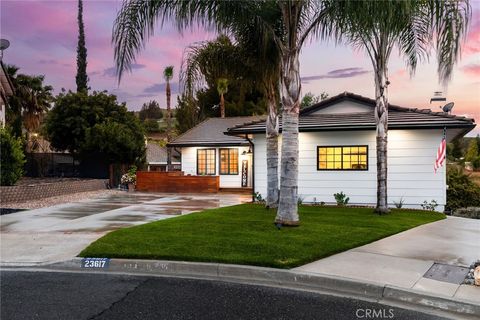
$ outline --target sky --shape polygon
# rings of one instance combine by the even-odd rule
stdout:
[[[121,4],[120,0],[84,0],[84,19],[88,60],[87,72],[89,77],[89,86],[95,90],[106,90],[117,95],[120,101],[125,101],[129,110],[139,110],[144,102],[154,99],[165,107],[165,85],[162,75],[164,67],[174,65],[173,98],[175,103],[178,90],[178,73],[185,48],[197,42],[215,39],[216,33],[198,29],[180,33],[171,25],[157,26],[154,36],[150,39],[132,67],[132,72],[124,76],[119,85],[115,75],[111,34],[114,21]],[[46,84],[53,85],[57,94],[62,88],[75,90],[77,30],[77,0],[54,1],[40,0],[0,0],[0,36],[9,40],[12,44],[4,53],[3,62],[17,65],[22,73],[34,75],[44,74]],[[429,103],[434,91],[444,91],[448,102],[455,102],[453,114],[471,117],[480,123],[480,0],[472,0],[473,12],[468,34],[462,46],[462,55],[454,70],[453,76],[446,89],[439,85],[436,70],[436,60],[434,54],[429,59],[418,66],[415,75],[411,77],[405,67],[404,59],[397,54],[392,55],[389,65],[389,79],[391,83],[388,90],[390,103],[402,106],[440,111],[439,105]],[[332,42],[315,40],[307,42],[300,56],[302,84],[302,93],[310,92],[317,94],[325,92],[332,96],[347,91],[374,98],[374,83],[371,63],[365,52],[355,50],[345,45],[337,45]],[[480,133],[480,125],[470,134],[475,135]]]

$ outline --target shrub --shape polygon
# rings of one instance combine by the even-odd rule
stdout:
[[[350,199],[342,192],[338,193],[336,193],[335,192],[334,197],[336,201],[338,206],[343,206],[347,205]]]
[[[9,186],[14,185],[23,174],[23,166],[25,162],[24,155],[22,148],[22,144],[20,139],[14,138],[10,132],[6,129],[2,128],[0,130],[0,153],[1,157],[0,162],[0,180],[2,186],[4,185]]]
[[[405,201],[403,197],[398,201],[399,202],[393,201],[393,202],[396,208],[401,209],[403,207],[404,201]]]
[[[454,211],[453,215],[456,216],[475,219],[480,219],[480,208],[478,207],[469,207],[467,208],[461,208]]]
[[[422,209],[425,210],[431,211],[435,211],[435,210],[438,205],[438,204],[436,200],[431,200],[431,202],[429,203],[425,200],[421,205]]]
[[[480,187],[473,182],[468,175],[463,172],[463,169],[453,168],[449,168],[447,171],[447,182],[448,186],[447,193],[447,208],[453,210],[460,208],[480,206]]]

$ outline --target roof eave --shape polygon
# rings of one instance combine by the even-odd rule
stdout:
[[[466,133],[470,132],[476,125],[472,123],[466,124],[401,124],[389,124],[389,129],[395,130],[408,129],[443,129],[444,127],[449,128],[456,128],[454,129],[464,128]],[[343,130],[347,131],[368,130],[372,130],[377,127],[374,125],[364,125],[360,126],[330,126],[332,127],[324,126],[313,126],[305,128],[299,128],[300,133],[301,132],[332,131],[339,131]],[[262,128],[248,130],[248,129],[241,130],[237,130],[227,133],[230,135],[236,135],[255,134],[264,133],[266,129]],[[283,130],[280,128],[280,133]]]

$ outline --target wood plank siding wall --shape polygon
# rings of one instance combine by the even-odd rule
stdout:
[[[137,171],[137,181],[136,190],[141,191],[157,192],[180,193],[217,193],[219,190],[219,176],[190,176],[186,175],[182,172],[175,172]]]
[[[343,192],[350,198],[350,204],[375,206],[376,202],[376,141],[374,129],[367,131],[304,132],[299,133],[299,161],[298,192],[305,202],[319,202],[323,201],[330,204],[335,204],[334,193]],[[446,200],[446,171],[444,165],[435,173],[433,169],[437,149],[442,137],[443,132],[440,128],[433,130],[389,130],[388,147],[388,202],[390,207],[395,207],[395,203],[403,200],[405,208],[421,208],[421,204],[425,201],[435,200],[438,204],[437,211],[443,211]],[[317,154],[317,146],[339,146],[343,145],[368,145],[368,170],[348,171],[337,170],[327,171],[317,170],[318,161]],[[255,152],[255,191],[265,197],[267,190],[267,178],[266,142],[264,134],[259,134],[254,136]]]

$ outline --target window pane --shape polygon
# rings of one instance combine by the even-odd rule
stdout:
[[[364,170],[368,169],[367,163],[368,159],[368,150],[367,146],[350,146],[340,147],[334,146],[336,147],[318,147],[318,170]]]

